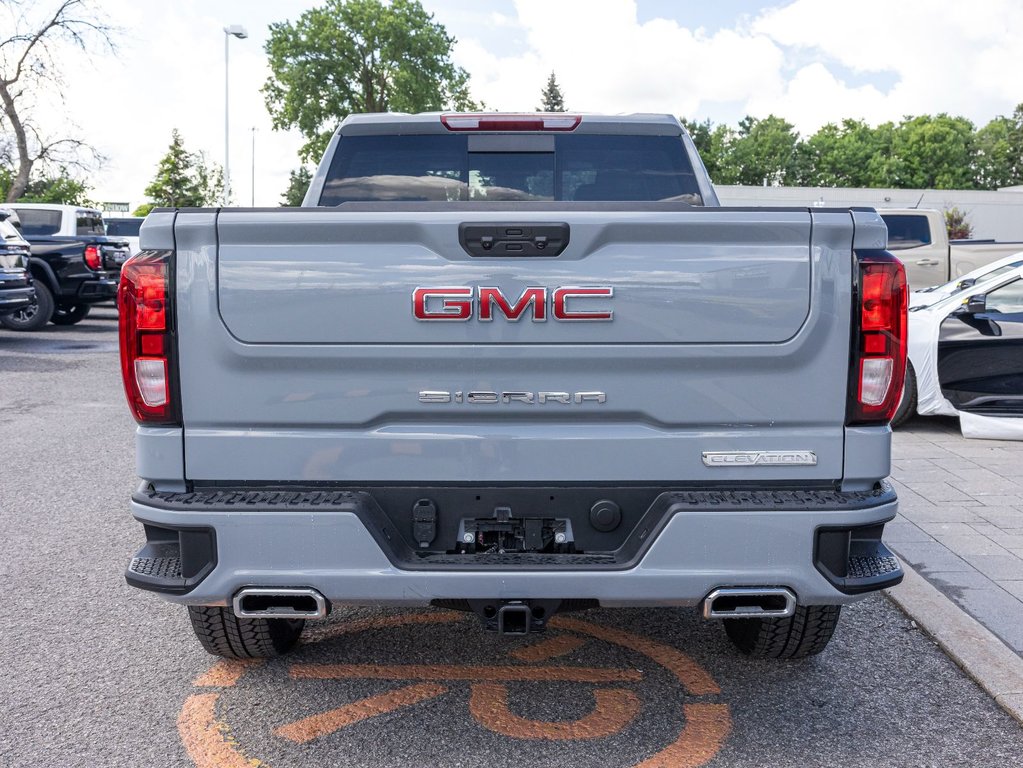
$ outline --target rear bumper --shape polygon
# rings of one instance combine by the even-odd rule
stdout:
[[[13,313],[30,306],[35,300],[35,287],[29,286],[14,288],[5,288],[3,282],[0,282],[0,315],[4,315]]]
[[[93,280],[83,281],[80,285],[77,291],[77,300],[83,303],[92,303],[110,300],[116,297],[118,284],[117,280],[109,277]]]
[[[147,545],[134,558],[126,576],[130,584],[162,593],[169,600],[186,604],[227,605],[243,587],[307,587],[317,590],[332,603],[410,605],[457,599],[593,599],[606,606],[697,605],[716,587],[781,586],[793,590],[800,604],[839,604],[854,601],[858,595],[898,583],[902,569],[880,541],[882,526],[897,513],[897,501],[889,486],[870,492],[663,492],[648,512],[657,511],[653,527],[636,529],[641,544],[625,558],[550,555],[495,558],[492,563],[480,563],[486,556],[437,558],[437,562],[422,561],[393,543],[400,537],[374,514],[372,496],[364,492],[214,492],[190,494],[137,493],[132,502],[132,514],[147,526]]]

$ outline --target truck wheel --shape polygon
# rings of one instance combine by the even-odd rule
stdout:
[[[36,291],[36,302],[28,307],[11,314],[0,317],[0,324],[11,330],[20,331],[36,331],[44,328],[49,321],[54,312],[54,301],[53,296],[48,287],[38,280],[34,283]]]
[[[783,618],[725,619],[724,624],[727,635],[740,652],[755,658],[776,659],[798,659],[819,653],[824,650],[831,638],[839,621],[841,605],[820,605],[816,606],[797,606],[792,617]]]
[[[211,654],[231,659],[266,658],[279,656],[291,650],[297,642],[304,626],[304,620],[249,618],[238,618],[230,608],[195,606],[189,606],[188,610],[194,632],[205,650]]]
[[[898,427],[916,413],[917,407],[917,390],[914,372],[912,366],[907,363],[904,387],[900,404],[892,420],[891,425],[893,428]]]
[[[78,304],[67,306],[58,306],[54,311],[51,320],[55,325],[64,326],[68,326],[76,324],[85,318],[91,312],[91,305],[87,304]]]

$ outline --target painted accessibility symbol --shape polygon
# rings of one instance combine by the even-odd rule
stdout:
[[[443,664],[370,664],[296,663],[289,666],[288,675],[294,681],[393,681],[398,687],[278,726],[272,731],[277,738],[296,744],[314,742],[350,726],[384,714],[397,712],[445,695],[453,685],[469,684],[469,714],[481,727],[511,739],[560,741],[601,739],[619,734],[640,716],[643,706],[637,691],[645,679],[641,669],[620,669],[543,663],[574,652],[593,638],[639,654],[671,674],[684,690],[687,700],[683,707],[685,724],[675,740],[638,764],[644,768],[683,768],[705,764],[720,750],[731,728],[728,704],[704,701],[688,703],[689,698],[709,698],[721,692],[714,680],[689,657],[674,648],[631,633],[568,617],[557,617],[549,623],[558,633],[532,645],[516,648],[508,654],[520,664],[501,665]],[[227,735],[229,727],[215,716],[218,693],[193,695],[187,700],[179,718],[179,728],[185,747],[199,768],[264,764],[247,757]],[[589,712],[575,720],[536,720],[514,713],[509,704],[509,685],[546,682],[592,685],[593,705]],[[329,627],[311,642],[360,631],[413,624],[456,622],[465,618],[461,613],[433,612],[379,617]],[[198,687],[231,688],[257,662],[222,662],[194,682]]]

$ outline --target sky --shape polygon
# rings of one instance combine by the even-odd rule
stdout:
[[[533,110],[548,75],[554,70],[570,110],[589,112],[658,112],[733,124],[746,114],[783,116],[807,136],[826,123],[853,116],[874,124],[912,114],[947,112],[965,116],[980,125],[1023,102],[1023,3],[1018,0],[861,0],[857,2],[705,0],[421,0],[428,11],[457,38],[452,59],[470,73],[472,94],[494,110]],[[230,40],[230,166],[234,204],[278,205],[303,139],[294,131],[273,131],[260,89],[270,74],[263,49],[270,23],[298,18],[314,0],[90,0],[117,29],[115,53],[92,45],[88,54],[62,56],[65,102],[44,98],[37,106],[43,124],[76,132],[107,158],[87,176],[98,201],[140,202],[176,127],[190,150],[202,150],[214,162],[223,163],[225,108],[224,25],[243,24],[249,38]],[[21,5],[27,15],[46,12],[57,0],[34,0]]]

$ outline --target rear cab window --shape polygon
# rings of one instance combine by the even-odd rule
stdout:
[[[78,210],[76,213],[76,235],[80,236],[87,235],[105,235],[106,231],[104,223],[100,212],[88,210]]]
[[[61,229],[62,212],[58,210],[52,210],[28,208],[18,208],[14,208],[20,219],[23,237],[56,235]]]
[[[144,219],[140,217],[136,219],[115,219],[106,221],[106,234],[111,236],[128,237],[138,237]]]
[[[477,136],[430,134],[342,137],[329,168],[319,205],[332,206],[348,202],[455,201],[673,201],[703,205],[698,182],[680,136],[578,134],[535,137],[545,139],[545,151],[495,150]]]
[[[928,220],[925,215],[899,214],[888,214],[880,213],[888,228],[888,250],[903,250],[932,244],[932,240]]]

